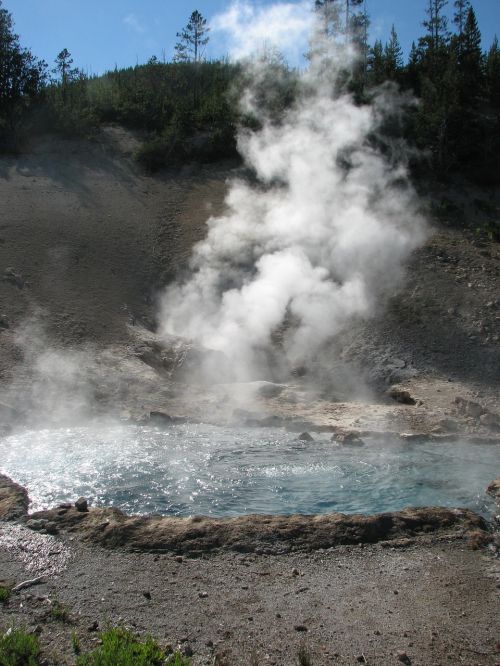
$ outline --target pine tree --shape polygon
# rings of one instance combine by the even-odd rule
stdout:
[[[320,18],[324,34],[330,38],[336,38],[343,36],[347,43],[353,43],[358,45],[366,41],[368,24],[366,11],[360,8],[365,5],[365,0],[315,0],[314,7]]]
[[[2,7],[2,1],[0,0],[0,144],[8,141],[16,127],[23,119],[23,113],[38,96],[44,84],[46,76],[46,64],[42,61],[36,59],[29,50],[21,47],[18,36],[13,31],[13,22],[11,14]]]
[[[412,90],[417,96],[420,92],[420,79],[421,57],[421,53],[414,42],[412,42],[412,46],[410,50],[408,61],[405,71],[404,81],[404,85]]]
[[[365,11],[356,11],[354,10],[364,4],[364,0],[345,0],[345,20],[344,29],[346,41],[348,43],[355,43],[359,44],[360,40],[365,33],[363,29],[363,18],[367,16]]]
[[[55,60],[55,67],[51,72],[56,75],[56,79],[60,84],[60,95],[64,106],[68,100],[68,89],[70,83],[77,80],[80,76],[80,72],[77,67],[72,69],[73,59],[68,49],[64,48],[57,56]]]
[[[73,59],[70,52],[65,48],[56,56],[55,63],[56,67],[53,69],[53,73],[58,77],[63,87],[64,88],[70,80],[72,71],[71,66],[73,63]]]
[[[489,50],[486,59],[485,69],[487,90],[490,103],[493,107],[500,110],[500,46],[496,35]]]
[[[314,8],[319,20],[321,30],[324,36],[328,38],[336,38],[342,33],[341,10],[341,4],[339,0],[315,0]]]
[[[481,36],[474,10],[471,6],[468,11],[466,21],[463,32],[462,47],[462,52],[458,62],[461,82],[461,95],[462,103],[467,106],[476,106],[479,102],[483,92],[484,82],[484,75],[483,56],[481,48]]]
[[[463,34],[467,17],[468,12],[471,6],[470,4],[470,0],[455,0],[454,3],[455,11],[453,21],[457,28],[459,38],[461,38]]]
[[[426,11],[427,15],[427,19],[423,21],[423,25],[427,30],[426,36],[420,39],[419,43],[421,47],[426,53],[426,60],[428,64],[433,77],[443,68],[443,61],[446,56],[446,46],[448,41],[449,35],[447,28],[447,18],[443,12],[448,3],[448,0],[427,0],[428,2]]]
[[[383,46],[381,40],[376,40],[370,51],[368,59],[368,70],[370,83],[374,85],[378,85],[384,82],[386,73],[385,66],[385,62]]]
[[[400,71],[403,69],[403,53],[395,28],[394,23],[392,26],[389,42],[386,43],[384,51],[385,69],[387,76],[390,80],[396,80]]]
[[[191,15],[187,26],[176,36],[179,40],[175,47],[175,51],[174,60],[178,62],[193,62],[197,63],[203,60],[204,49],[210,40],[208,35],[210,28],[207,24],[207,20],[196,9]]]

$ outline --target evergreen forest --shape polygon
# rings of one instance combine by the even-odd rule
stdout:
[[[206,61],[203,51],[211,36],[208,22],[195,10],[185,28],[177,34],[179,40],[171,62],[163,62],[153,55],[147,63],[110,71],[100,76],[88,76],[74,64],[70,50],[62,48],[50,66],[22,45],[15,31],[14,17],[0,0],[0,152],[17,152],[34,135],[53,131],[66,136],[91,136],[103,124],[116,123],[141,132],[143,143],[135,157],[150,171],[191,160],[207,162],[236,156],[236,127],[259,125],[259,118],[243,116],[237,100],[245,84],[245,68],[226,59]],[[485,51],[482,46],[481,33],[472,2],[468,0],[426,0],[422,21],[422,36],[413,44],[406,60],[394,25],[388,41],[369,43],[369,20],[363,0],[312,0],[310,9],[319,13],[326,36],[354,44],[359,56],[356,65],[345,75],[343,84],[359,104],[367,104],[378,87],[394,85],[416,98],[417,104],[407,104],[403,125],[404,138],[415,150],[412,166],[415,176],[445,180],[457,173],[485,187],[495,187],[499,181],[500,127],[500,48],[497,37]],[[272,117],[278,122],[282,111],[294,102],[295,73],[278,53],[264,53],[276,82],[271,99],[263,99],[263,105],[272,104]],[[384,128],[389,135],[402,129]]]

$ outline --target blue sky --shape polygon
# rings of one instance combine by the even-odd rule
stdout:
[[[193,4],[178,0],[3,0],[3,6],[11,12],[14,18],[16,32],[20,35],[22,44],[31,48],[34,53],[51,64],[59,51],[66,47],[72,53],[75,65],[90,73],[101,73],[107,69],[146,62],[153,54],[171,60],[176,40],[176,33],[186,24],[192,10],[197,9],[209,20],[229,7],[230,0],[193,0]],[[392,23],[394,23],[404,50],[408,52],[412,40],[417,40],[422,33],[421,23],[425,15],[426,0],[366,0],[371,20],[370,42],[376,38],[387,39]],[[473,0],[485,48],[491,44],[495,33],[500,36],[500,0]],[[222,37],[213,36],[206,53],[207,57],[218,57],[226,54],[227,48]],[[255,4],[262,6],[273,4],[272,0],[256,0]],[[451,15],[453,0],[449,0],[449,12]]]

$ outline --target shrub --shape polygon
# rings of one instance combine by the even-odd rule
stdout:
[[[176,652],[168,658],[166,662],[166,666],[191,666],[191,660],[183,655],[179,652]]]
[[[29,634],[22,630],[14,630],[8,632],[0,638],[0,664],[3,666],[38,666],[39,662],[40,649],[38,639],[35,635]]]
[[[70,623],[71,621],[70,615],[68,609],[64,605],[57,601],[55,601],[52,606],[50,612],[51,617],[55,620],[59,622],[66,623]]]
[[[298,652],[297,657],[298,662],[299,666],[312,666],[312,660],[311,653],[305,645],[301,645]]]
[[[92,652],[78,657],[76,662],[77,666],[160,666],[164,663],[166,656],[156,642],[150,636],[141,642],[132,632],[122,628],[113,628],[101,634],[102,645]],[[166,662],[175,666],[188,666],[189,662],[173,661]]]
[[[4,603],[8,601],[11,592],[9,587],[4,586],[0,585],[0,603]]]
[[[76,633],[76,632],[73,631],[71,635],[71,642],[73,651],[75,655],[79,655],[81,652],[81,648],[80,641]]]

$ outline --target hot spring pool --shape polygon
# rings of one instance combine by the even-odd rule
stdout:
[[[499,449],[496,445],[421,444],[370,442],[362,448],[340,447],[316,435],[314,442],[299,442],[295,434],[276,429],[227,428],[204,425],[180,425],[161,430],[151,427],[116,426],[103,428],[71,428],[25,432],[7,437],[0,441],[0,470],[29,489],[33,511],[85,496],[95,505],[116,506],[130,513],[154,513],[183,516],[196,515],[232,516],[253,513],[289,514],[296,513],[312,514],[333,512],[368,513],[397,510],[410,506],[468,507],[484,515],[490,515],[493,507],[484,491],[489,482],[499,474]]]

